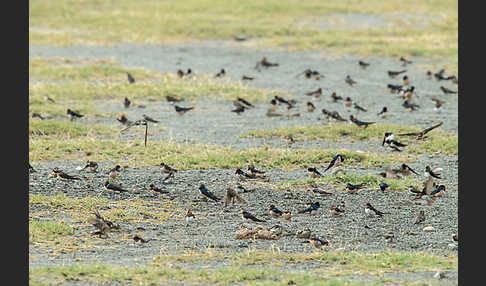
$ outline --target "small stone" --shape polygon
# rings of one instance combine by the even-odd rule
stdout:
[[[435,232],[435,228],[432,226],[426,226],[428,227],[424,227],[423,231],[426,232]]]
[[[452,243],[451,243],[449,244],[448,245],[448,249],[451,250],[457,250],[457,248],[458,248],[456,244]]]

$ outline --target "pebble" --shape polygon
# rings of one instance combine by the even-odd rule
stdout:
[[[426,226],[428,227],[424,227],[423,231],[426,232],[435,232],[435,228],[432,226]]]
[[[451,250],[457,250],[458,248],[459,247],[455,244],[453,243],[449,243],[451,244],[448,244],[448,249]]]

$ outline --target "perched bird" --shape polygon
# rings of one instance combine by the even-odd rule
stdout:
[[[241,211],[242,217],[245,220],[251,220],[255,222],[264,222],[266,221],[256,218],[255,216],[248,212],[244,210]]]
[[[236,176],[241,180],[251,179],[255,179],[256,177],[249,174],[245,172],[239,168],[237,168],[235,172]]]
[[[115,167],[107,171],[105,174],[108,174],[110,179],[115,179],[119,174],[121,170],[121,166],[120,165],[116,165]]]
[[[131,74],[127,72],[128,83],[129,82],[131,84],[135,83],[135,79]]]
[[[336,101],[341,100],[344,99],[340,96],[337,96],[336,92],[333,92],[330,97],[332,97],[330,98],[334,101],[332,102],[338,102]]]
[[[410,109],[410,111],[413,111],[419,108],[420,106],[416,104],[412,103],[410,103],[408,99],[403,102],[402,106],[407,109]]]
[[[164,181],[168,179],[170,177],[174,177],[174,172],[175,174],[178,170],[174,168],[171,167],[163,162],[162,161],[160,165],[161,167],[161,171],[165,174],[167,174],[167,176],[163,179]]]
[[[96,172],[98,167],[98,164],[96,162],[90,161],[88,160],[86,164],[81,170],[86,170],[84,169],[89,168],[92,172]]]
[[[408,70],[403,70],[401,71],[389,71],[387,72],[389,77],[392,78],[394,78],[400,74],[404,73]]]
[[[407,84],[408,86],[410,82],[408,76],[406,75],[404,75],[402,79],[403,85],[407,86]]]
[[[226,206],[231,202],[234,206],[235,199],[236,199],[238,203],[243,204],[247,202],[241,198],[237,192],[237,191],[229,187],[227,189],[225,202],[225,206]]]
[[[389,187],[389,185],[383,182],[380,182],[379,186],[381,191],[385,192],[384,191]]]
[[[158,193],[165,194],[169,193],[169,191],[161,189],[157,187],[153,184],[150,184],[149,187],[150,190]]]
[[[244,81],[249,80],[251,80],[249,81],[254,80],[254,77],[251,77],[249,76],[243,75],[242,78],[242,80],[246,80]]]
[[[400,61],[402,64],[402,66],[407,66],[405,65],[410,64],[413,62],[409,60],[407,60],[402,56],[401,58],[400,56]]]
[[[322,176],[322,174],[314,167],[311,167],[307,168],[308,173],[311,178],[316,178]]]
[[[425,221],[426,219],[424,210],[420,210],[415,220],[414,224],[419,224]]]
[[[226,73],[224,69],[222,69],[214,76],[217,77],[223,77]]]
[[[336,166],[336,167],[345,160],[343,156],[340,154],[336,154],[332,159],[327,167],[324,171],[325,172],[330,169],[334,166]]]
[[[349,85],[350,86],[352,86],[357,83],[357,82],[352,79],[348,74],[345,79],[345,83]]]
[[[83,115],[68,108],[67,111],[68,116],[69,116],[71,121],[75,120],[74,119],[83,117],[85,115]]]
[[[88,219],[88,223],[89,223],[96,227],[99,231],[98,231],[92,234],[96,234],[108,236],[108,232],[114,225],[112,222],[105,219],[101,216],[97,210],[96,209],[93,213],[95,216],[95,218],[92,217]]]
[[[57,177],[64,181],[71,180],[81,180],[81,178],[74,176],[69,175],[66,173],[62,171],[57,167],[56,166],[53,170],[53,173],[50,174],[49,177]]]
[[[155,120],[152,118],[144,114],[142,116],[144,120],[146,120],[148,122],[159,123],[159,121]]]
[[[335,216],[339,216],[345,212],[344,208],[343,208],[339,206],[331,206],[330,211],[331,214]]]
[[[327,241],[322,240],[318,237],[312,237],[314,238],[309,238],[308,242],[312,244],[315,248],[320,248],[325,245],[327,245],[330,243]]]
[[[446,88],[442,86],[440,86],[441,91],[445,94],[457,94],[457,91],[454,91],[450,89]]]
[[[318,202],[311,203],[313,202],[311,202],[307,208],[298,211],[299,214],[306,213],[312,214],[312,215],[317,213],[317,211],[320,207],[320,203]]]
[[[353,102],[352,103],[352,99],[350,97],[346,97],[345,102],[344,100],[344,105],[347,107],[351,107]]]
[[[292,216],[290,211],[285,211],[282,213],[282,217],[287,220],[291,220]]]
[[[269,207],[269,214],[274,217],[277,217],[282,216],[283,212],[277,208],[276,209],[275,205],[271,204]]]
[[[166,99],[167,101],[171,103],[178,102],[184,101],[183,100],[183,99],[175,97],[168,95],[167,94]]]
[[[376,115],[383,117],[381,118],[386,118],[388,110],[388,109],[386,106],[382,108],[382,110]]]
[[[430,194],[430,196],[435,197],[442,197],[444,195],[446,187],[444,186],[446,185],[438,185]]]
[[[180,78],[183,78],[185,74],[184,71],[183,72],[180,68],[177,72],[177,76]]]
[[[387,212],[382,212],[374,208],[370,203],[366,203],[365,208],[365,213],[369,215],[373,213],[370,212],[374,212],[377,215],[381,217],[384,214],[390,214]]]
[[[186,112],[191,110],[195,108],[193,107],[181,107],[177,105],[174,105],[175,109],[176,112],[180,115],[182,115],[186,113]]]
[[[185,219],[187,223],[188,223],[195,220],[195,216],[189,208],[186,213]]]
[[[33,112],[35,113],[32,113],[32,118],[38,118],[42,120],[46,119],[40,114],[38,113]]]
[[[109,181],[105,181],[104,185],[104,189],[107,191],[120,193],[123,192],[129,192],[121,187],[111,183]]]
[[[360,106],[356,103],[353,104],[354,108],[358,110],[358,112],[361,111],[366,112],[368,111],[364,108]]]
[[[258,177],[261,178],[265,178],[265,171],[258,170],[252,165],[248,165],[247,169],[250,176]]]
[[[390,93],[394,94],[398,92],[403,89],[403,86],[399,85],[388,84],[387,87]]]
[[[370,125],[375,123],[377,122],[367,122],[361,121],[356,118],[352,115],[350,115],[350,120],[359,127],[363,127],[366,128]]]
[[[360,60],[359,62],[358,62],[361,69],[366,69],[370,64],[371,63],[367,63],[365,62]]]
[[[124,125],[130,126],[134,123],[133,122],[129,120],[126,116],[122,114],[119,118],[117,118],[118,121]]]
[[[322,88],[318,88],[317,90],[305,93],[306,96],[315,96],[317,98],[321,96],[322,94]]]
[[[430,176],[429,175],[433,177],[439,179],[443,179],[440,177],[440,173],[438,171],[442,170],[441,168],[437,168],[433,170],[432,170],[430,166],[426,166],[425,173],[426,176]]]
[[[131,101],[126,97],[124,99],[124,103],[123,103],[125,108],[127,108],[131,105]]]
[[[446,101],[443,101],[434,97],[435,98],[430,99],[435,102],[435,109],[439,109],[445,102]]]
[[[217,197],[206,188],[204,184],[201,184],[199,188],[199,192],[205,197],[213,200],[217,202],[221,201],[219,200],[221,199]]]
[[[345,191],[346,190],[348,193],[353,194],[357,192],[357,191],[363,188],[365,184],[363,183],[355,185],[351,184],[352,183],[347,183]]]
[[[312,102],[307,102],[307,111],[309,112],[313,112],[315,109],[315,107]]]
[[[425,135],[429,132],[443,125],[443,122],[441,122],[431,127],[425,129],[419,132],[414,132],[408,133],[398,134],[398,136],[416,136],[418,141],[426,138]]]
[[[405,147],[408,145],[399,142],[394,139],[394,134],[391,132],[386,132],[383,140],[382,145],[383,147],[386,143],[387,145],[388,146],[394,148],[395,150],[402,151],[398,148],[401,147]]]

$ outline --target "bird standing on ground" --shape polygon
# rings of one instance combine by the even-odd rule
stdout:
[[[83,115],[68,108],[66,114],[67,112],[67,114],[70,118],[71,121],[75,120],[74,119],[83,117],[85,115]]]
[[[217,197],[206,188],[204,184],[201,184],[199,188],[199,192],[205,197],[213,200],[217,202],[221,201],[219,200],[221,199]]]
[[[248,212],[244,210],[241,211],[241,212],[243,220],[251,220],[255,222],[264,222],[266,221],[256,218],[255,216]]]
[[[127,74],[127,78],[129,83],[131,84],[135,83],[135,79],[128,71]]]
[[[186,113],[186,112],[194,109],[194,107],[182,107],[175,105],[174,104],[175,111],[180,115],[182,115]]]
[[[234,205],[235,201],[235,198],[238,203],[242,204],[246,203],[245,200],[242,199],[237,192],[237,191],[231,188],[227,188],[225,203],[225,207],[226,206],[231,203]]]

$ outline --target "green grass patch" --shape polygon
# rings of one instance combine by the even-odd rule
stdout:
[[[49,221],[29,221],[29,242],[33,242],[41,240],[53,240],[59,235],[71,235],[75,233],[72,228],[62,223],[58,223]]]
[[[60,140],[67,140],[80,137],[93,137],[97,136],[110,137],[117,135],[120,129],[113,126],[99,125],[88,125],[78,122],[51,120],[37,120],[31,119],[29,122],[29,137],[32,138],[41,137],[45,139]]]
[[[280,128],[271,130],[254,130],[246,132],[240,135],[240,138],[281,138],[290,135],[297,141],[314,140],[321,140],[335,142],[345,141],[350,142],[365,140],[374,141],[381,145],[383,138],[385,132],[393,132],[394,134],[418,132],[424,129],[412,126],[404,126],[393,124],[385,124],[379,123],[371,125],[367,128],[360,128],[356,125],[344,124],[331,124],[324,126],[300,126]],[[429,138],[425,141],[414,140],[414,137],[400,136],[395,135],[397,141],[411,145],[404,148],[404,150],[410,153],[441,153],[447,155],[458,155],[458,134],[446,133],[436,129],[426,134]]]

